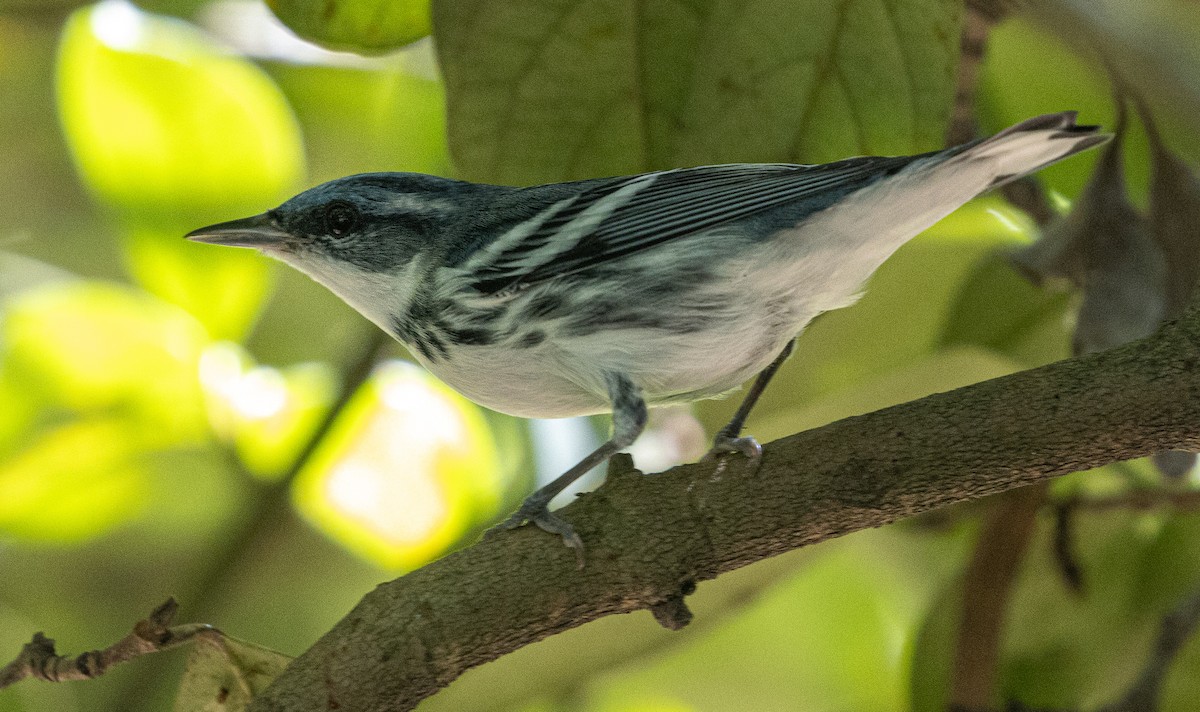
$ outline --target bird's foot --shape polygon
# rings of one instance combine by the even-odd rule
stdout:
[[[762,449],[758,442],[752,437],[748,436],[737,437],[720,431],[714,439],[713,448],[702,458],[702,462],[714,462],[726,454],[739,453],[747,458],[746,475],[752,475],[756,473],[761,463],[762,455]]]
[[[539,492],[535,492],[522,503],[521,507],[508,518],[487,531],[484,537],[492,537],[504,531],[518,528],[531,522],[544,531],[561,536],[565,546],[575,552],[581,570],[584,564],[584,546],[582,540],[570,523],[550,512],[548,508],[549,498],[541,496]]]

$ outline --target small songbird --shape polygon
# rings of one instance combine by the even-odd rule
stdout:
[[[521,188],[477,184],[412,173],[374,173],[345,177],[311,188],[264,214],[198,229],[186,237],[199,242],[254,248],[311,276],[406,346],[417,360],[446,383],[482,406],[517,416],[551,418],[612,412],[612,438],[560,477],[531,495],[500,529],[533,522],[581,552],[583,545],[569,523],[546,509],[551,499],[577,478],[635,441],[645,425],[648,406],[687,402],[723,395],[758,375],[732,420],[716,436],[710,456],[738,452],[756,466],[762,449],[740,432],[752,406],[792,348],[793,340],[816,315],[853,303],[866,279],[903,244],[976,195],[1109,139],[1095,127],[1075,124],[1075,111],[1032,118],[988,138],[940,151],[905,157],[858,157],[821,165],[741,164],[707,166]]]

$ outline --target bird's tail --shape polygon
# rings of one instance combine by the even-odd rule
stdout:
[[[1034,172],[1046,166],[1111,139],[1111,134],[1101,133],[1098,126],[1075,124],[1077,112],[1068,111],[1059,113],[1043,115],[1026,120],[985,139],[958,147],[945,163],[967,162],[987,165],[993,177],[983,190],[995,188]]]

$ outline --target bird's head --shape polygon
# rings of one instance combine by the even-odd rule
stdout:
[[[389,272],[408,263],[418,254],[437,247],[439,234],[455,215],[461,199],[474,191],[472,184],[419,174],[399,173],[373,173],[345,177],[322,184],[297,195],[276,208],[255,216],[212,225],[189,233],[186,238],[199,242],[257,249],[305,271],[315,263],[335,261],[373,272]]]
[[[403,294],[394,293],[411,284],[414,271],[434,262],[448,246],[444,237],[447,229],[470,203],[481,186],[426,175],[406,173],[375,173],[350,176],[324,183],[295,196],[278,207],[255,216],[212,225],[189,233],[186,238],[198,242],[256,249],[298,269],[329,288],[361,312],[378,322]]]

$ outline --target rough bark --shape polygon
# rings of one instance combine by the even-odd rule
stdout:
[[[533,642],[606,615],[652,609],[669,623],[686,614],[681,596],[697,582],[786,551],[960,501],[974,499],[1073,472],[1170,449],[1200,450],[1200,315],[1195,309],[1149,338],[1116,349],[1045,366],[826,425],[768,444],[759,474],[744,478],[737,460],[681,466],[660,475],[642,476],[618,464],[602,488],[563,510],[587,543],[587,567],[577,571],[574,555],[555,537],[527,528],[481,542],[374,590],[309,650],[297,659],[250,708],[258,712],[409,710],[467,670]]]

